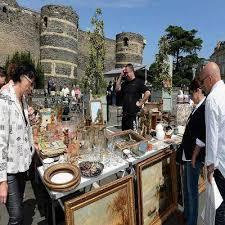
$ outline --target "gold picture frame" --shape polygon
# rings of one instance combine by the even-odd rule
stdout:
[[[156,155],[138,164],[136,168],[137,179],[138,201],[138,219],[139,225],[160,225],[177,209],[176,176],[176,169],[175,152],[168,148],[164,150]]]
[[[124,224],[135,225],[135,206],[134,199],[133,180],[133,176],[127,176],[117,180],[88,193],[82,195],[69,201],[65,202],[65,211],[66,225],[89,225],[112,224]]]

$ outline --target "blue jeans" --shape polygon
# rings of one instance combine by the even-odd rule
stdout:
[[[217,208],[216,213],[215,221],[215,225],[224,225],[225,223],[225,179],[221,173],[217,168],[214,172],[214,176],[215,180],[216,183],[220,193],[223,199],[223,201],[219,207]]]
[[[9,220],[8,225],[22,225],[23,223],[23,198],[25,187],[25,173],[18,173],[16,174],[8,174],[7,177],[8,189],[8,193],[6,205],[8,212],[9,216]]]
[[[198,161],[196,161],[195,168],[193,168],[190,161],[188,161],[184,163],[183,183],[184,204],[184,215],[187,221],[187,225],[197,225],[198,213],[198,183],[200,171],[203,166],[202,162]]]

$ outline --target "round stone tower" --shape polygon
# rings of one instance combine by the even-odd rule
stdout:
[[[141,64],[143,59],[143,50],[145,45],[145,41],[142,35],[135,33],[127,32],[123,32],[116,35],[116,68],[121,68],[125,66],[126,64],[130,63],[137,64]]]
[[[55,5],[45,5],[41,10],[41,24],[40,53],[41,63],[43,67],[45,75],[45,80],[53,79],[57,84],[58,86],[62,86],[65,83],[69,84],[77,75],[77,49],[78,27],[78,16],[71,7],[67,7]]]
[[[16,0],[1,0],[1,4],[2,3],[9,6],[14,7],[18,7],[18,4]]]

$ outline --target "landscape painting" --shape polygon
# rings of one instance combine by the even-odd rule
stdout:
[[[167,155],[160,157],[156,159],[149,159],[139,165],[137,170],[138,182],[139,222],[140,225],[161,224],[170,213],[175,209],[176,205],[176,171],[172,164],[174,163],[174,157],[172,157],[173,153],[168,153]]]
[[[129,225],[133,225],[135,224],[133,192],[133,180],[131,176],[126,177],[128,178],[123,178],[116,181],[109,185],[104,186],[98,190],[85,194],[77,199],[71,200],[65,204],[66,206],[66,220],[68,225]]]

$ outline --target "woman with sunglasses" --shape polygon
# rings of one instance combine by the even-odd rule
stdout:
[[[36,76],[36,72],[33,66],[28,64],[29,65],[23,65],[17,66],[11,78],[13,82],[0,92],[0,203],[6,204],[9,215],[9,221],[8,225],[14,224],[15,225],[22,225],[23,221],[23,210],[22,205],[25,186],[25,174],[28,170],[31,163],[32,153],[34,149],[31,125],[28,116],[28,106],[25,98],[26,94],[30,92],[31,88]]]

